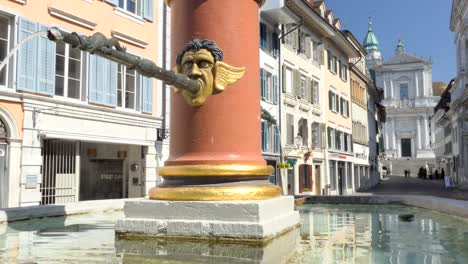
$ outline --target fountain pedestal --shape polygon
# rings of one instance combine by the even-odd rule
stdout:
[[[284,196],[271,199],[258,201],[159,201],[151,200],[129,201],[125,204],[125,219],[116,222],[116,232],[117,236],[125,238],[146,237],[207,240],[228,241],[235,240],[241,242],[263,243],[296,227],[299,222],[299,214],[294,209],[294,198],[290,196]]]

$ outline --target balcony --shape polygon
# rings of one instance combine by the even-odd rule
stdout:
[[[279,24],[290,24],[298,21],[300,20],[286,8],[286,0],[269,0],[265,2],[265,3],[261,8],[260,10],[262,15],[267,16],[270,20]]]

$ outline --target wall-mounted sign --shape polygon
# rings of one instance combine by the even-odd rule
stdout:
[[[38,175],[27,175],[26,177],[26,181],[25,188],[28,189],[35,189],[37,187],[38,181]]]
[[[277,167],[280,169],[287,169],[291,168],[291,165],[288,163],[278,163]]]

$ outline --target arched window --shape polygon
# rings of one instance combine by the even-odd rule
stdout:
[[[0,119],[0,141],[4,141],[8,136],[8,132],[6,127],[2,119]]]

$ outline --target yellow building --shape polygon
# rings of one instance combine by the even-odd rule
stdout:
[[[324,76],[325,84],[324,91],[327,97],[325,114],[327,129],[327,151],[326,155],[328,176],[328,193],[333,194],[345,194],[353,191],[353,185],[352,174],[354,157],[352,145],[351,95],[350,88],[349,59],[359,56],[358,52],[351,44],[341,30],[339,20],[334,18],[332,10],[327,10],[324,16],[331,28],[330,36],[325,39],[324,44],[324,49],[326,50],[325,61],[326,66]]]
[[[1,72],[0,91],[0,120],[5,126],[6,132],[3,136],[7,151],[7,159],[14,162],[0,177],[1,207],[47,204],[58,204],[85,200],[136,197],[142,197],[156,180],[156,163],[155,152],[156,130],[162,124],[157,112],[155,82],[121,65],[73,48],[66,44],[51,42],[43,35],[32,39],[20,47]],[[156,61],[158,52],[157,1],[147,0],[120,1],[116,0],[69,0],[65,1],[45,0],[40,1],[12,0],[0,2],[0,54],[2,61],[21,39],[53,26],[65,31],[89,36],[99,31],[107,36],[117,38],[129,53]],[[0,166],[6,165],[0,159]]]

